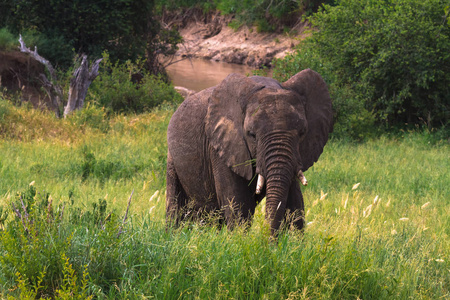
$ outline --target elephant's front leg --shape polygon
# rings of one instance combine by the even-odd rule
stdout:
[[[299,184],[295,179],[291,184],[287,201],[286,210],[286,223],[291,224],[296,228],[300,230],[303,229],[305,221],[304,203],[302,193]]]
[[[248,182],[245,178],[241,177],[235,173],[220,159],[215,151],[211,149],[210,152],[213,173],[217,198],[219,205],[222,211],[228,228],[232,228],[236,225],[243,221],[249,221],[254,213],[256,205],[254,197],[254,193],[249,186]]]

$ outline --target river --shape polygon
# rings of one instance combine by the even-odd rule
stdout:
[[[174,63],[166,68],[174,86],[181,86],[194,91],[199,91],[218,84],[230,73],[239,73],[243,75],[251,74],[253,68],[245,65],[233,64],[202,59],[196,58],[190,58],[192,59],[187,59]]]

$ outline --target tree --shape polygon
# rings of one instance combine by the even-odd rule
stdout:
[[[448,15],[448,1],[436,0],[339,0],[336,6],[326,5],[309,19],[317,30],[313,32],[312,37],[301,44],[297,57],[284,66],[300,63],[304,67],[312,67],[319,71],[330,83],[335,100],[339,122],[357,121],[363,115],[369,117],[371,111],[378,122],[389,125],[426,124],[430,127],[450,126],[450,27],[447,21]],[[347,114],[346,109],[353,110],[352,115]],[[357,124],[362,125],[365,119]]]
[[[374,110],[380,120],[386,120],[391,124],[409,122],[426,122],[430,127],[448,123],[450,110],[450,28],[445,21],[444,1],[436,0],[367,0],[363,1],[341,0],[338,7],[327,6],[312,18],[312,23],[320,29],[313,37],[321,58],[333,66],[333,70],[340,73],[339,80],[344,84],[350,84],[366,107]]]
[[[18,34],[31,30],[40,36],[39,51],[53,63],[60,66],[70,67],[73,55],[70,49],[79,54],[83,53],[95,57],[100,57],[103,51],[108,51],[113,61],[118,60],[123,62],[129,59],[134,60],[139,57],[144,57],[147,51],[153,52],[157,50],[152,48],[155,44],[170,44],[174,47],[181,39],[179,35],[175,38],[168,36],[153,15],[154,4],[153,0],[121,0],[117,1],[107,0],[92,1],[88,0],[56,0],[44,1],[22,0],[10,1],[0,0],[0,7],[9,8],[9,13],[2,11],[0,15],[6,20],[4,25],[8,27],[12,32]],[[63,54],[57,50],[61,47],[65,50]]]
[[[83,106],[87,91],[91,83],[98,75],[99,65],[102,59],[97,60],[89,67],[87,56],[83,55],[78,61],[81,61],[80,65],[76,68],[70,81],[70,86],[68,95],[67,104],[64,108],[64,118],[73,112],[72,111],[83,108]],[[34,59],[38,61],[44,65],[50,75],[50,79],[49,80],[45,74],[40,74],[40,79],[42,83],[42,86],[46,91],[51,101],[51,103],[57,117],[60,117],[60,112],[63,102],[63,92],[58,80],[55,70],[50,62],[38,54],[37,49],[33,51],[27,48],[21,35],[19,40],[20,46],[20,51],[29,54]]]

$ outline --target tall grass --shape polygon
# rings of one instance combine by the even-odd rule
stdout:
[[[165,109],[136,116],[116,116],[101,126],[80,125],[75,116],[67,120],[58,120],[37,111],[8,106],[0,119],[2,138],[0,142],[0,257],[0,296],[23,297],[30,296],[63,298],[73,294],[80,298],[90,295],[100,298],[215,299],[437,299],[450,297],[450,209],[449,146],[447,142],[431,143],[428,133],[405,133],[403,137],[389,138],[384,137],[358,144],[334,140],[329,143],[319,161],[306,174],[309,184],[304,190],[307,226],[303,233],[292,230],[284,231],[277,240],[271,239],[263,215],[264,203],[259,204],[251,227],[231,231],[198,223],[187,224],[179,229],[166,228],[164,220],[165,169],[166,151],[165,133],[172,109]],[[22,219],[11,208],[11,203],[16,203],[16,209],[22,212]],[[128,200],[131,194],[131,204],[125,221]],[[21,199],[25,199],[25,209],[19,206]],[[28,224],[29,230],[25,232],[23,224]],[[3,222],[5,210],[10,212]],[[29,208],[28,219],[23,216]]]

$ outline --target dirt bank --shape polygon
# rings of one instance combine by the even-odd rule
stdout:
[[[245,64],[252,67],[259,68],[264,66],[271,67],[271,63],[274,58],[282,58],[288,53],[294,50],[294,48],[304,36],[304,30],[308,26],[302,23],[292,30],[291,34],[273,33],[257,33],[256,29],[244,26],[237,31],[228,26],[231,18],[217,15],[205,20],[197,20],[195,18],[188,22],[179,30],[185,42],[181,45],[177,55],[208,59],[230,63]]]
[[[16,51],[0,51],[0,89],[6,89],[9,93],[21,92],[22,100],[29,101],[36,107],[44,103],[48,102],[48,97],[41,90],[41,83],[39,79],[40,74],[46,73],[43,65],[26,54]]]

